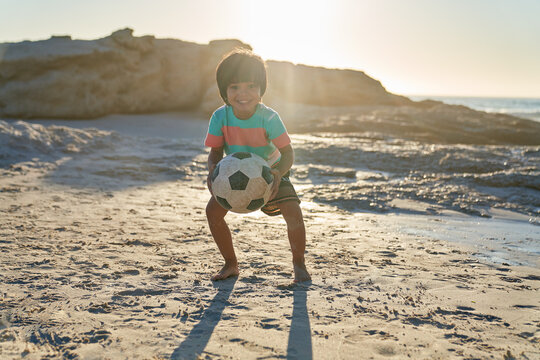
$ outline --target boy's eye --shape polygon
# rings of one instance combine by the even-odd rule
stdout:
[[[233,90],[237,90],[238,88],[238,86],[236,85],[230,85],[229,88]]]
[[[250,84],[249,87],[251,89],[255,88],[258,86],[255,84]]]

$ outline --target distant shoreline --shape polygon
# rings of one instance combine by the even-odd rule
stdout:
[[[528,119],[536,121],[540,121],[540,98],[528,97],[491,97],[469,96],[449,96],[427,95],[405,95],[414,101],[421,101],[430,99],[443,102],[452,105],[462,105],[478,111],[484,111],[489,113],[506,114]]]

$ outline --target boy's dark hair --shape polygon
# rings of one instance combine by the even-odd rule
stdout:
[[[260,92],[261,98],[264,94],[267,86],[267,78],[265,64],[261,57],[246,49],[236,49],[225,55],[219,64],[216,71],[216,78],[221,98],[228,105],[230,105],[227,99],[227,89],[230,84],[241,82],[253,82],[260,87]]]

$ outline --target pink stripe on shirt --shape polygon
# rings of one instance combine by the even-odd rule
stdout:
[[[224,145],[224,140],[223,136],[218,136],[208,133],[205,142],[205,146],[212,147],[220,147]]]
[[[255,147],[259,147],[266,146],[268,142],[265,129],[263,128],[243,128],[232,126],[223,126],[222,131],[226,140],[229,145],[235,145]]]
[[[291,142],[291,141],[286,131],[283,134],[272,140],[273,144],[279,149],[290,144]]]

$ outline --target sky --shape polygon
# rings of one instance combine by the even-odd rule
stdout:
[[[0,0],[0,43],[47,39],[52,35],[71,35],[73,39],[94,39],[104,37],[119,29],[132,27],[135,36],[153,35],[159,38],[173,38],[205,44],[212,40],[234,38],[249,44],[266,60],[281,60],[308,65],[359,70],[380,81],[386,89],[394,93],[408,95],[517,97],[540,97],[540,0],[175,0],[125,0]]]

